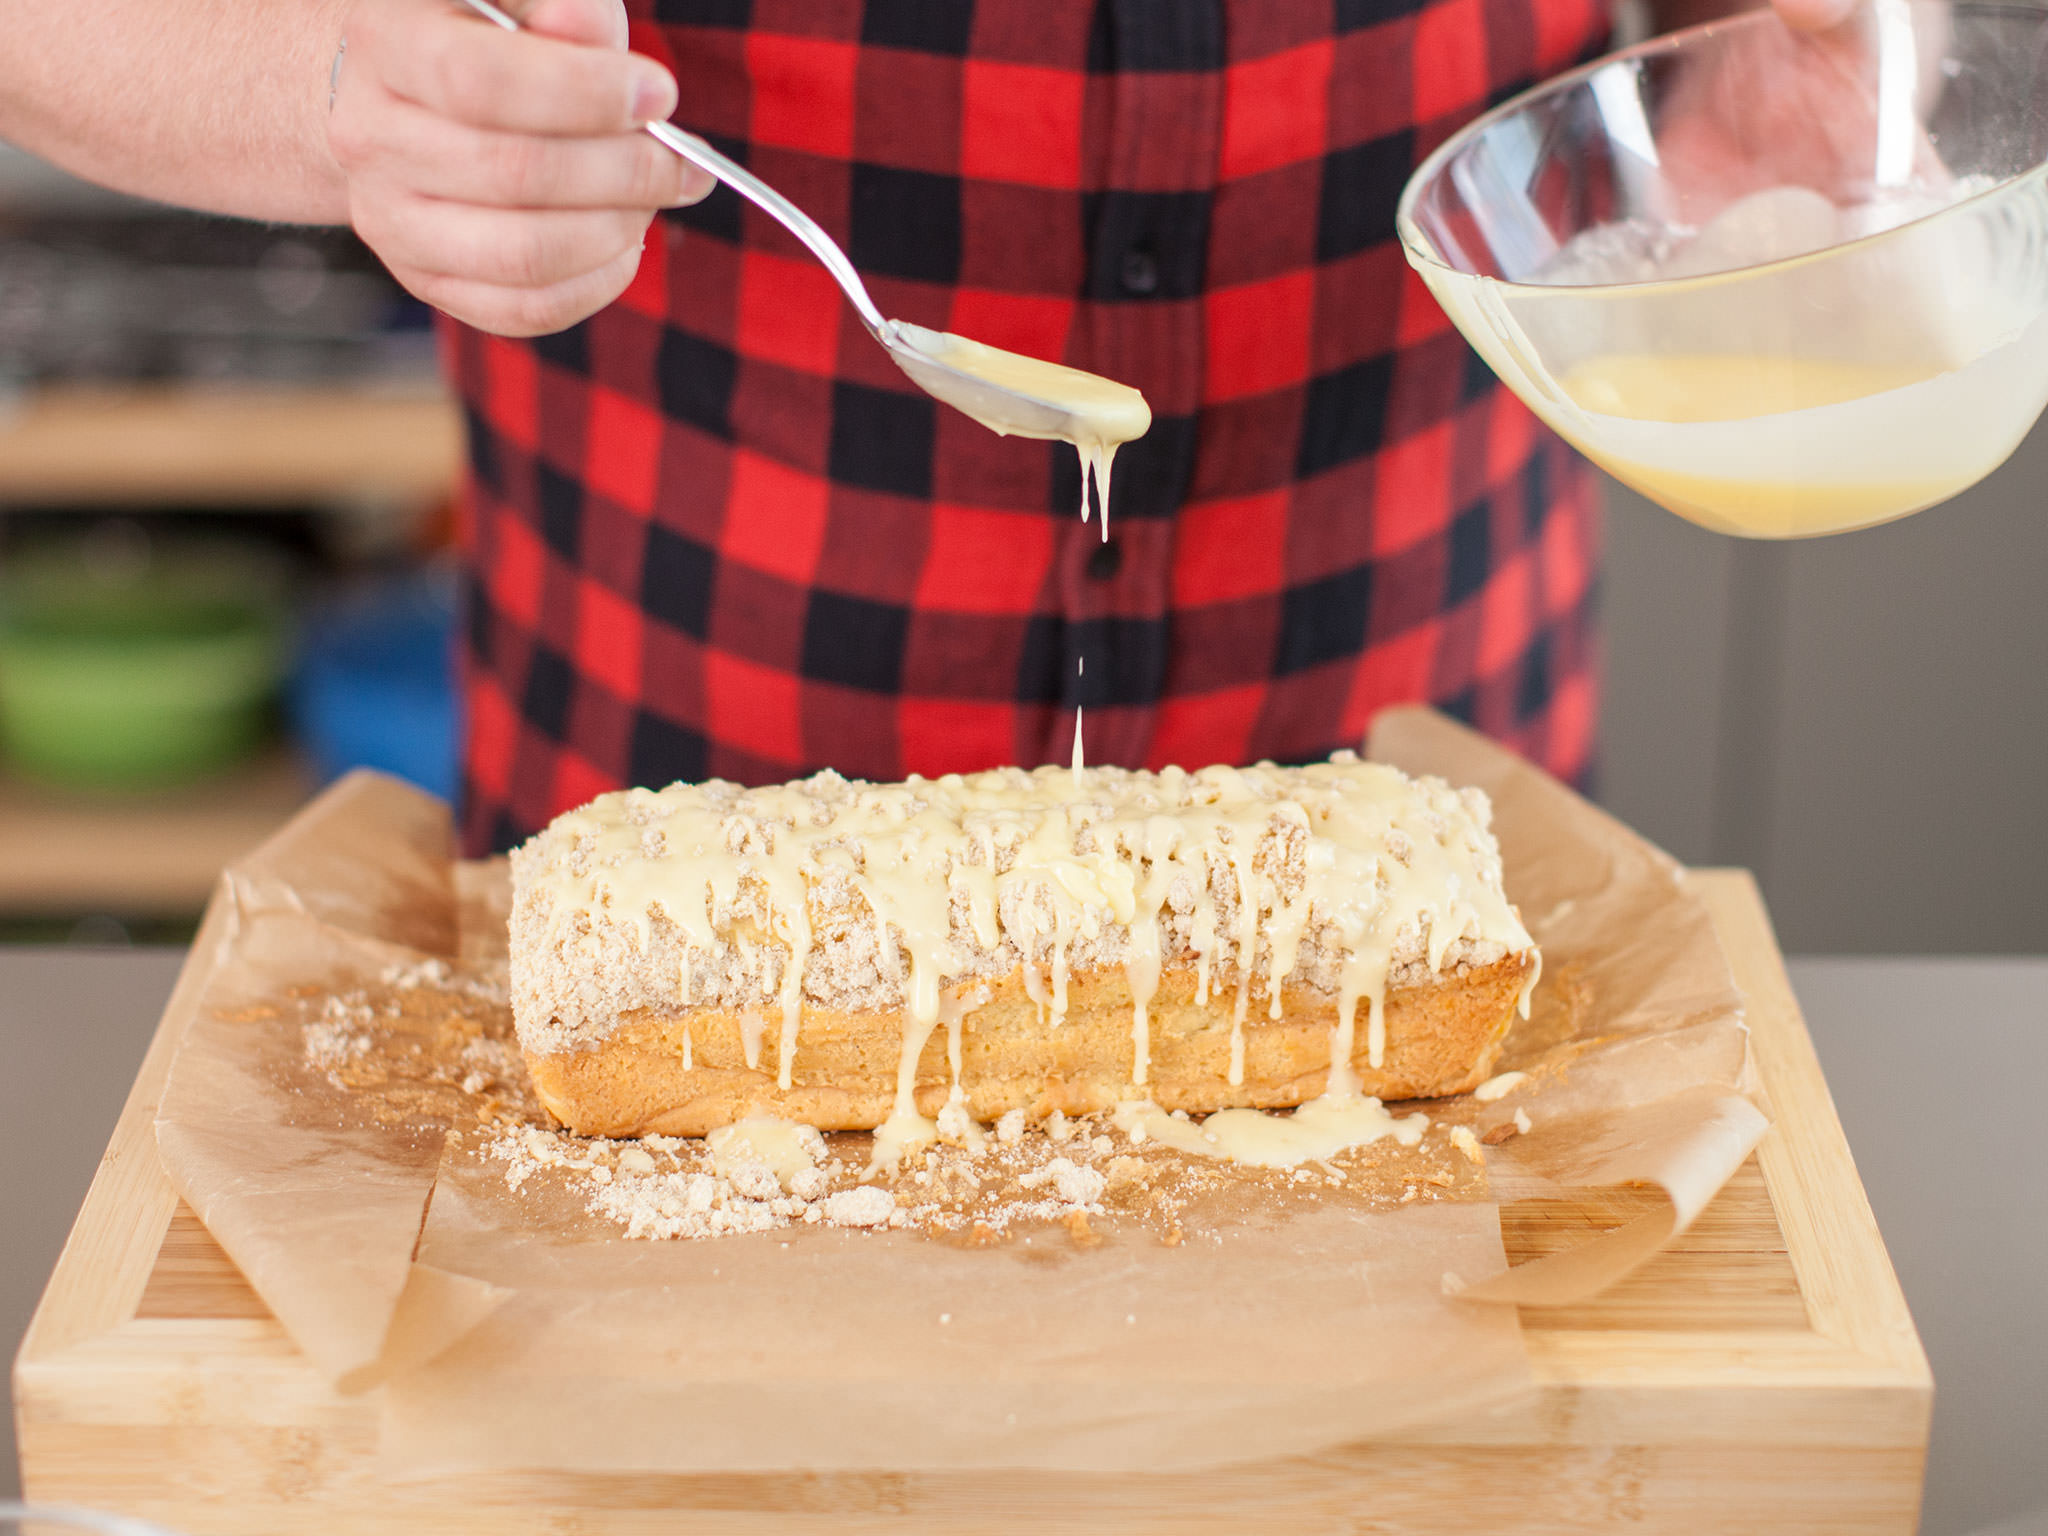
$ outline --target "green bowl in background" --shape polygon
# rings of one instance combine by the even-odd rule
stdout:
[[[142,790],[188,783],[233,765],[260,744],[268,727],[267,707],[283,671],[286,646],[281,574],[274,565],[235,545],[124,549],[110,557],[105,547],[84,541],[25,554],[0,569],[0,747],[15,770],[48,783],[99,790]]]

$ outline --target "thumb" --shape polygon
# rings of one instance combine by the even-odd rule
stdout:
[[[623,0],[536,0],[523,11],[520,22],[529,30],[573,42],[623,50],[628,44],[628,22]]]

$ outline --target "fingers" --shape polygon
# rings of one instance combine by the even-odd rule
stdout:
[[[550,209],[656,209],[678,207],[700,200],[714,185],[713,179],[642,132],[591,138],[564,138],[514,134],[471,127],[393,98],[374,111],[345,113],[330,129],[337,157],[351,175],[381,178],[423,197],[509,208]]]
[[[460,278],[486,285],[545,289],[599,269],[640,248],[652,215],[640,210],[603,209],[537,210],[494,208],[393,193],[369,199],[356,208],[354,222],[361,237],[391,266],[433,276]]]
[[[620,0],[533,0],[525,9],[526,32],[508,32],[440,0],[353,0],[346,62],[328,121],[330,145],[348,180],[351,220],[360,235],[410,291],[467,323],[506,335],[535,335],[577,323],[616,298],[633,279],[653,212],[697,200],[714,184],[637,129],[675,109],[675,81],[657,63],[625,51],[625,15]]]
[[[550,334],[584,320],[617,299],[632,281],[642,255],[637,248],[620,254],[603,267],[544,288],[509,287],[464,278],[392,268],[402,284],[419,298],[464,323],[495,334],[520,337]]]
[[[626,12],[622,0],[536,0],[517,13],[523,27],[553,37],[595,46],[623,49],[627,46],[628,28]]]
[[[482,128],[559,136],[594,136],[622,133],[673,113],[677,99],[674,78],[653,60],[614,48],[526,31],[508,32],[452,7],[387,4],[363,7],[350,32],[350,65],[371,69],[389,92],[430,112]],[[571,8],[588,9],[592,0],[545,0],[551,19],[577,20]]]

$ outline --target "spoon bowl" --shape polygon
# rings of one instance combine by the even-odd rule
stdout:
[[[968,372],[946,360],[947,345],[958,338],[903,321],[886,321],[880,340],[900,369],[921,389],[1001,433],[1035,438],[1062,439],[1072,435],[1073,411],[1051,401],[1001,385]]]

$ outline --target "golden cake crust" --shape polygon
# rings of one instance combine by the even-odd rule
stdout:
[[[984,1123],[1016,1109],[1031,1117],[1101,1111],[1123,1099],[1146,1096],[1165,1110],[1201,1114],[1229,1107],[1289,1108],[1324,1091],[1337,1012],[1335,996],[1306,987],[1284,987],[1280,1020],[1269,1019],[1265,996],[1255,995],[1244,1026],[1244,1069],[1239,1084],[1229,1082],[1234,990],[1197,1004],[1195,971],[1168,968],[1149,1007],[1147,1083],[1132,1086],[1134,1007],[1120,967],[1070,977],[1065,1017],[1049,1023],[1029,996],[1021,968],[998,980],[961,986],[960,1082],[968,1113]],[[888,1118],[895,1100],[906,1020],[898,1009],[837,1010],[805,1005],[788,1090],[778,1089],[780,1013],[705,1006],[674,1014],[642,1009],[620,1015],[616,1030],[590,1048],[525,1054],[540,1099],[558,1120],[581,1135],[699,1135],[749,1115],[777,1116],[832,1130],[872,1129]],[[1353,1057],[1361,1091],[1389,1101],[1467,1092],[1490,1074],[1537,959],[1532,950],[1510,953],[1491,964],[1452,966],[1419,985],[1394,985],[1387,993],[1385,1046],[1380,1067],[1370,1065],[1362,1016]],[[915,1105],[928,1116],[945,1105],[953,1078],[943,1023],[925,1041],[916,1069]],[[756,1038],[755,1065],[747,1065],[748,1035]]]

